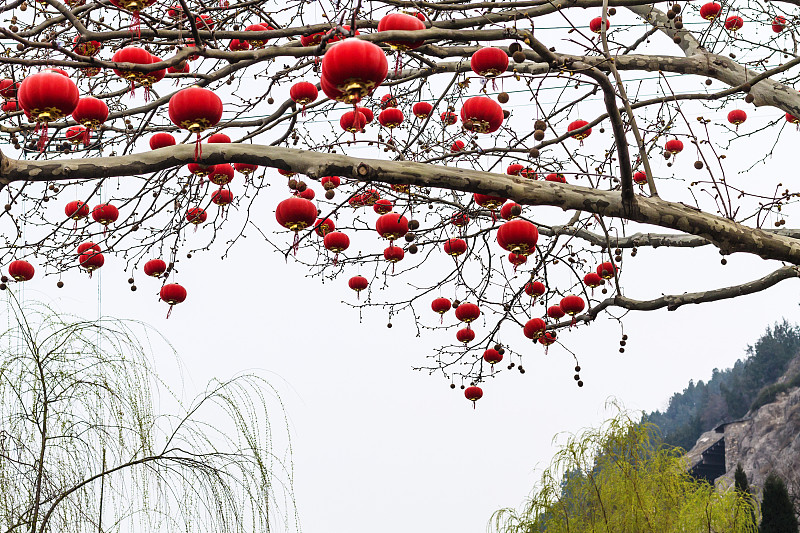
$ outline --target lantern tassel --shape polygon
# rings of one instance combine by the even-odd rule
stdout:
[[[338,251],[334,256],[333,261],[333,265],[336,266],[338,265]]]
[[[141,39],[141,22],[140,13],[137,9],[137,11],[132,12],[132,23],[130,29],[131,34],[136,33],[137,39]]]
[[[48,124],[44,123],[41,127],[40,131],[41,135],[38,144],[38,148],[40,153],[44,152],[49,139],[48,134]]]
[[[195,158],[194,156],[195,161],[198,161],[202,154],[200,132],[198,132],[197,135],[195,146]]]
[[[573,314],[572,319],[570,325],[570,330],[571,328],[571,327],[576,326],[577,321],[576,320],[576,316],[574,315]]]
[[[168,319],[170,318],[173,307],[173,305],[170,305],[168,311],[167,316],[166,314],[166,319]]]
[[[89,279],[93,278],[92,277],[93,270],[92,272],[92,270],[88,270]]]
[[[394,75],[397,76],[399,72],[402,65],[401,54],[402,53],[398,50],[396,53],[396,61]]]
[[[295,230],[295,235],[293,241],[292,250],[293,248],[293,254],[295,257],[299,248],[299,233]]]

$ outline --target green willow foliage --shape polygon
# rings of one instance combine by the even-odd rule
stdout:
[[[269,446],[277,439],[288,444],[288,425],[279,399],[270,385],[257,376],[245,375],[221,382],[210,382],[205,392],[184,405],[156,375],[148,359],[146,346],[139,340],[151,332],[139,323],[109,319],[86,321],[60,315],[42,304],[21,308],[8,291],[11,327],[0,339],[0,533],[70,533],[148,531],[236,533],[299,529],[292,494],[291,456],[277,457]],[[272,411],[277,411],[287,434],[274,434],[270,423]],[[169,405],[174,414],[158,414],[154,405]]]
[[[676,533],[681,532],[756,533],[757,529],[750,518],[751,506],[748,499],[729,487],[715,488],[707,483],[696,481],[687,474],[685,462],[675,449],[657,444],[657,429],[654,425],[637,423],[624,411],[599,428],[588,429],[570,437],[555,455],[549,467],[545,469],[540,482],[521,511],[502,509],[494,514],[493,523],[496,530],[502,533],[600,533]]]

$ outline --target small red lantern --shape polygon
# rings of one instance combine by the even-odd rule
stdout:
[[[729,16],[725,22],[725,28],[731,32],[735,32],[743,27],[743,19],[738,16]]]
[[[744,110],[734,109],[728,113],[727,118],[728,122],[736,126],[738,132],[738,125],[745,122],[747,118],[747,114]]]
[[[404,250],[400,247],[391,245],[384,250],[384,258],[391,263],[395,263],[402,260],[404,257]]]
[[[473,197],[477,205],[494,212],[498,208],[502,206],[508,199],[496,196],[474,193]]]
[[[319,219],[315,222],[314,229],[315,232],[318,236],[323,237],[327,234],[335,230],[335,223],[329,218]]]
[[[526,337],[535,341],[541,337],[546,330],[546,324],[544,320],[540,318],[534,318],[525,323],[523,330],[523,333]]]
[[[97,222],[105,226],[107,226],[117,220],[119,216],[119,211],[115,206],[108,204],[99,204],[92,209],[92,218]]]
[[[566,183],[566,179],[564,174],[560,173],[549,173],[545,178],[546,181],[561,183]]]
[[[794,116],[787,112],[785,116],[786,121],[792,124],[800,124],[800,119]]]
[[[100,252],[101,250],[100,246],[90,241],[82,243],[78,246],[77,250],[77,254],[79,255],[87,251],[92,250],[97,251],[95,252]]]
[[[188,163],[187,168],[191,174],[200,177],[204,177],[209,175],[213,173],[215,169],[215,165],[204,165],[196,163]]]
[[[397,99],[390,94],[386,94],[381,97],[380,106],[381,109],[384,110],[388,108],[397,108],[398,104]]]
[[[503,223],[498,230],[497,235],[497,240],[501,247],[510,252],[523,255],[529,255],[535,248],[538,238],[538,231],[535,225],[530,222],[520,219],[516,219]]]
[[[250,45],[248,41],[236,39],[231,39],[229,46],[230,51],[245,51],[250,49]]]
[[[362,113],[358,111],[348,111],[341,116],[340,121],[340,127],[347,132],[352,132],[355,138],[355,133],[363,130],[366,125],[366,119]]]
[[[136,33],[139,38],[141,36],[140,29],[140,14],[141,10],[155,3],[158,0],[110,0],[111,4],[132,13],[132,20],[130,28],[131,33]]]
[[[476,335],[473,329],[467,328],[462,328],[457,331],[456,336],[457,340],[462,343],[467,344],[473,340]]]
[[[425,24],[415,16],[408,15],[401,13],[392,13],[381,18],[377,28],[377,32],[390,31],[416,31],[425,29]],[[418,48],[425,42],[421,40],[419,41],[386,41],[393,50],[405,51]]]
[[[9,114],[20,110],[22,108],[18,104],[17,100],[7,100],[7,101],[3,102],[2,106],[0,106],[0,110],[4,113]]]
[[[146,262],[143,268],[145,275],[158,278],[166,271],[167,267],[166,263],[160,259],[153,259]]]
[[[338,254],[348,248],[350,244],[350,240],[348,236],[342,232],[334,231],[325,235],[323,243],[325,248],[335,254],[333,264],[336,265],[338,261]]]
[[[93,271],[94,271],[100,268],[104,265],[104,255],[97,250],[91,249],[82,253],[79,257],[79,265],[89,273],[91,279]]]
[[[517,254],[512,252],[508,255],[508,259],[511,264],[514,265],[514,271],[516,272],[517,268],[527,262],[527,256],[525,255]]]
[[[391,201],[387,199],[379,199],[373,204],[373,209],[376,213],[380,215],[384,215],[391,212],[393,208],[393,205]]]
[[[418,102],[413,105],[412,110],[413,113],[417,118],[424,119],[429,117],[433,109],[432,105],[427,102]]]
[[[635,183],[641,186],[645,185],[647,182],[647,177],[645,172],[641,171],[636,171],[638,172],[634,173],[633,179],[634,183]]]
[[[588,122],[584,120],[577,120],[570,123],[567,129],[568,133],[578,130],[586,126],[588,126]],[[584,131],[577,133],[571,134],[571,137],[582,142],[586,138],[591,134],[592,130],[593,129],[589,128]]]
[[[357,292],[359,298],[360,300],[360,292],[368,287],[369,283],[367,279],[362,276],[358,275],[349,279],[348,284],[351,289]]]
[[[465,240],[461,239],[448,239],[443,243],[443,248],[445,253],[454,257],[457,257],[463,254],[467,251],[467,244]]]
[[[488,348],[490,349],[485,350],[483,355],[483,359],[492,366],[502,361],[503,359],[503,355],[493,348]]]
[[[362,200],[362,195],[360,194],[355,194],[348,199],[348,203],[352,208],[356,209],[364,206],[364,202]]]
[[[363,115],[364,115],[366,121],[366,125],[372,123],[374,119],[374,115],[372,111],[368,108],[364,107],[356,107],[355,111],[359,112]]]
[[[547,348],[552,344],[556,342],[556,332],[551,330],[552,331],[547,331],[543,333],[543,335],[539,337],[538,342],[544,346],[545,346],[545,353],[547,353]]]
[[[85,146],[89,144],[90,139],[88,131],[85,127],[79,125],[77,126],[72,126],[68,128],[65,133],[65,139],[73,144],[77,145],[83,143]]]
[[[555,320],[557,320],[564,317],[566,313],[559,305],[554,305],[547,308],[547,316]]]
[[[378,218],[375,226],[378,233],[384,238],[390,241],[403,237],[408,231],[408,220],[403,216],[396,213],[387,213]]]
[[[318,91],[315,85],[309,82],[302,81],[294,84],[290,89],[290,98],[296,103],[302,106],[302,111],[304,115],[305,113],[306,106],[316,100],[318,96]]]
[[[772,30],[776,33],[780,33],[784,30],[786,25],[786,20],[784,16],[779,15],[774,18],[772,25]]]
[[[149,144],[152,150],[154,150],[170,146],[176,145],[176,140],[171,134],[163,132],[154,134],[150,139]]]
[[[0,80],[0,97],[7,99],[12,99],[16,98],[18,88],[21,82],[15,82],[10,79],[7,78]]]
[[[86,97],[80,99],[75,109],[72,114],[74,120],[85,127],[89,130],[99,128],[107,119],[109,114],[109,110],[106,104],[102,100],[92,97]]]
[[[585,275],[583,279],[584,284],[592,289],[592,291],[603,283],[603,281],[599,274],[595,272],[590,272]]]
[[[515,176],[520,175],[521,171],[525,168],[523,165],[519,164],[512,164],[507,167],[507,172],[505,172],[509,175]]]
[[[198,87],[190,87],[179,91],[170,98],[168,110],[170,120],[177,126],[197,135],[195,151],[195,162],[201,155],[200,133],[216,125],[222,117],[223,108],[221,100],[217,94],[207,89]]]
[[[207,220],[207,214],[204,209],[197,207],[188,209],[186,216],[186,220],[191,223],[197,226],[203,223]]]
[[[321,71],[323,80],[327,83],[321,85],[325,93],[331,98],[350,104],[355,104],[368,95],[384,81],[388,73],[388,63],[386,57],[380,47],[372,43],[357,39],[346,39],[329,48],[323,57]],[[334,89],[329,91],[329,86]]]
[[[470,386],[465,391],[465,397],[469,400],[473,402],[473,406],[475,409],[475,402],[482,398],[483,392],[481,388],[476,386]]]
[[[245,31],[255,32],[259,32],[268,31],[266,27],[262,25],[258,24],[253,24],[246,27]],[[266,40],[251,39],[247,39],[247,42],[255,49],[262,48],[266,44]],[[305,44],[302,46],[306,46]]]
[[[296,195],[307,200],[312,200],[315,198],[315,194],[314,190],[310,188],[306,188],[306,189]]]
[[[404,116],[401,110],[393,107],[382,110],[378,117],[380,124],[387,128],[392,129],[399,126],[404,121]]]
[[[524,288],[525,292],[530,296],[535,299],[536,297],[541,296],[546,293],[546,287],[542,282],[536,281],[526,283]]]
[[[572,317],[571,326],[575,325],[576,321],[575,316],[585,309],[585,303],[581,297],[574,295],[568,295],[562,299],[559,305],[562,310],[568,315]]]
[[[719,3],[713,2],[709,2],[700,7],[700,16],[704,19],[711,21],[715,20],[721,12],[722,7]]]
[[[215,28],[215,22],[213,18],[209,15],[205,14],[200,14],[202,15],[197,16],[195,20],[196,25],[199,30],[205,30],[210,31]]]
[[[501,217],[506,220],[511,220],[518,217],[520,215],[515,215],[513,211],[515,207],[519,207],[521,214],[522,206],[512,201],[512,202],[508,202],[503,205],[500,211]]]
[[[72,201],[67,203],[65,207],[65,213],[67,217],[72,219],[76,221],[84,218],[88,216],[90,211],[89,206],[85,203],[81,201]]]
[[[678,139],[670,139],[665,144],[665,150],[670,153],[674,155],[678,154],[682,151],[684,147],[682,142]]]
[[[455,315],[458,320],[465,323],[469,326],[472,322],[478,319],[481,313],[479,307],[475,304],[470,303],[462,303],[457,307],[455,309]]]
[[[234,169],[230,164],[220,164],[214,166],[214,170],[208,176],[210,181],[215,184],[221,186],[230,183],[233,179],[235,174]]]
[[[247,176],[253,173],[258,167],[258,165],[245,163],[234,163],[234,169],[244,175]]]
[[[453,153],[457,153],[463,151],[465,147],[465,143],[461,140],[457,140],[451,145],[450,150]]]
[[[232,203],[234,198],[232,192],[228,189],[219,189],[212,194],[211,198],[211,202],[219,206],[223,206],[228,205]]]
[[[230,137],[226,134],[220,132],[210,135],[207,141],[209,143],[231,143],[232,141]]]
[[[520,172],[521,177],[533,180],[538,180],[538,176],[536,172],[529,168],[523,168]],[[565,178],[564,180],[564,184],[566,182]]]
[[[489,78],[498,76],[506,71],[509,63],[508,56],[502,49],[494,47],[484,47],[475,52],[470,59],[470,68],[477,74]]]
[[[162,300],[170,305],[166,318],[168,319],[170,316],[174,305],[184,302],[187,296],[187,292],[185,288],[178,284],[172,283],[174,284],[167,284],[162,287],[160,291],[160,298]]]
[[[461,109],[461,118],[465,129],[478,133],[491,133],[498,130],[502,124],[504,117],[503,111],[500,105],[492,99],[487,97],[478,96],[467,99],[464,103]]]
[[[464,227],[469,223],[470,219],[466,213],[457,213],[451,216],[451,224],[459,228]]]
[[[602,17],[594,17],[590,22],[589,27],[591,31],[597,34],[601,34],[602,24]],[[606,23],[606,32],[610,27],[610,22],[607,18]]]
[[[443,318],[444,314],[450,310],[452,305],[450,300],[444,297],[440,297],[433,300],[431,306],[432,310],[440,315],[440,323],[443,323]]]
[[[440,116],[441,120],[445,126],[453,125],[457,123],[458,117],[454,112],[443,112]]]
[[[18,282],[31,280],[34,277],[35,271],[34,267],[28,261],[22,260],[16,260],[9,263],[8,270],[9,274],[14,280]]]
[[[285,170],[280,168],[276,171],[280,174],[287,177],[291,177],[297,174],[297,173],[290,170]]]
[[[597,267],[596,272],[602,279],[609,279],[613,278],[616,270],[616,268],[613,263],[609,262],[604,262]]]

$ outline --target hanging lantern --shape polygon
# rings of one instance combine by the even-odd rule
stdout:
[[[154,150],[170,146],[176,145],[176,140],[171,134],[163,132],[154,134],[150,137],[149,144],[151,149]]]
[[[592,289],[592,290],[597,287],[601,285],[603,281],[599,274],[595,272],[590,272],[585,275],[583,279],[584,284]]]
[[[392,13],[381,18],[377,28],[377,32],[390,31],[417,31],[425,29],[425,24],[416,17],[400,13]],[[424,39],[419,41],[388,41],[386,42],[393,50],[404,51],[415,49],[421,46],[424,43]]]
[[[383,254],[386,261],[394,264],[400,261],[404,258],[404,249],[398,246],[391,245],[385,249]]]
[[[467,251],[467,244],[465,240],[461,239],[448,239],[443,243],[443,248],[445,253],[454,257],[457,257],[463,254]]]
[[[2,103],[2,106],[0,106],[0,110],[4,113],[9,114],[20,110],[22,108],[18,104],[17,100],[7,100]]]
[[[41,125],[42,133],[39,142],[39,148],[42,152],[48,141],[47,124],[70,115],[78,105],[79,97],[77,86],[70,78],[51,71],[43,71],[25,78],[20,85],[18,91],[18,103],[31,119]]]
[[[457,331],[456,336],[457,340],[462,343],[467,344],[473,340],[476,335],[473,329],[467,328],[462,328]]]
[[[325,190],[329,190],[337,188],[341,183],[341,179],[337,176],[323,176],[320,181],[322,185]]]
[[[65,213],[67,217],[71,219],[76,221],[84,218],[88,216],[90,211],[89,206],[85,203],[81,201],[72,201],[66,204],[65,209]]]
[[[352,132],[355,139],[355,133],[363,130],[366,125],[366,119],[362,113],[357,111],[348,111],[341,116],[340,121],[340,127],[347,132]]]
[[[554,305],[547,308],[547,316],[554,320],[558,320],[564,317],[566,313],[559,305]]]
[[[220,98],[212,91],[198,87],[190,87],[179,91],[170,98],[168,109],[170,120],[177,126],[197,135],[195,151],[195,162],[201,155],[200,133],[216,125],[222,117],[223,108]]]
[[[250,49],[250,45],[248,41],[244,40],[235,39],[231,39],[229,46],[230,51],[245,51]]]
[[[87,130],[98,129],[107,119],[109,114],[109,110],[106,104],[102,100],[92,97],[86,97],[79,99],[78,104],[72,114],[72,118],[77,122],[87,128]]]
[[[551,173],[546,176],[545,179],[547,181],[561,183],[566,183],[566,179],[564,174],[560,173]]]
[[[145,275],[157,278],[164,274],[167,269],[167,265],[163,260],[159,259],[154,259],[146,262],[143,268]]]
[[[736,126],[738,132],[738,125],[745,122],[747,118],[747,114],[744,110],[734,109],[728,113],[727,118],[728,122]]]
[[[356,106],[355,111],[360,113],[365,116],[366,124],[368,124],[372,123],[374,119],[374,115],[372,111],[368,108],[364,107],[357,107]]]
[[[481,388],[476,386],[472,386],[465,389],[465,397],[469,400],[473,402],[473,406],[475,409],[475,402],[481,398],[482,398],[483,392]]]
[[[448,112],[443,112],[440,116],[441,120],[445,126],[453,125],[457,123],[458,117],[454,112]]]
[[[188,210],[186,214],[186,220],[191,223],[197,226],[203,223],[207,220],[207,214],[203,208],[197,207],[193,207]]]
[[[559,305],[562,310],[568,315],[572,317],[570,327],[576,325],[576,315],[585,309],[585,303],[581,297],[574,295],[570,295],[563,298],[562,299]]]
[[[792,124],[800,124],[800,119],[794,116],[787,112],[785,116],[786,121]]]
[[[360,300],[360,292],[368,287],[369,283],[367,279],[362,276],[358,275],[349,279],[348,284],[351,289],[357,292],[358,297]]]
[[[398,193],[407,194],[410,192],[410,187],[409,185],[399,184],[393,184],[390,186],[392,190]]]
[[[513,202],[508,202],[503,205],[500,211],[501,217],[506,220],[511,220],[521,215],[522,211],[522,206],[512,201]]]
[[[387,199],[379,199],[373,204],[373,209],[376,213],[380,215],[384,215],[391,212],[393,208],[393,205],[391,201]]]
[[[329,251],[335,253],[333,264],[337,266],[338,260],[338,254],[346,250],[350,244],[350,239],[345,233],[334,231],[325,235],[323,243],[324,247]]]
[[[665,150],[671,154],[675,155],[679,153],[683,150],[683,144],[681,140],[675,139],[671,139],[665,143]]]
[[[540,318],[534,318],[526,322],[523,329],[523,333],[526,337],[535,341],[541,337],[545,333],[546,329],[546,325],[545,321]]]
[[[613,263],[609,262],[604,262],[597,267],[596,271],[599,276],[603,279],[609,279],[613,278],[616,270],[616,268]]]
[[[570,123],[567,129],[568,133],[570,133],[586,126],[588,126],[589,122],[582,120],[577,120]],[[593,129],[589,128],[584,131],[577,133],[571,134],[571,137],[582,142],[586,138],[591,134],[592,130]]]
[[[1,97],[7,100],[16,98],[20,82],[15,82],[10,79],[6,78],[0,80],[0,97]]]
[[[514,266],[514,272],[516,272],[517,268],[527,262],[527,256],[525,255],[517,254],[512,252],[508,255],[508,259],[510,263]]]
[[[404,216],[390,212],[379,217],[375,226],[378,233],[384,238],[390,241],[403,237],[408,231],[408,221]]]
[[[426,102],[418,102],[413,105],[412,110],[413,114],[418,118],[423,119],[428,118],[432,112],[433,107],[430,103]]]
[[[379,192],[374,189],[366,189],[361,196],[361,199],[364,205],[371,206],[375,204],[381,197]]]
[[[258,39],[248,38],[246,41],[255,49],[259,49],[264,47],[267,41]],[[268,31],[266,27],[262,25],[258,24],[253,24],[246,27],[244,31],[255,32],[259,32]]]
[[[278,168],[277,171],[280,174],[287,177],[291,177],[296,175],[297,173],[290,170],[286,170]]]
[[[726,20],[724,25],[726,29],[732,32],[735,32],[743,27],[743,19],[738,16],[729,16]]]
[[[131,63],[137,65],[146,65],[152,63],[152,54],[143,48],[135,46],[128,46],[117,51],[112,57],[112,61],[116,63]],[[144,84],[147,77],[148,73],[136,70],[131,70],[120,68],[116,68],[112,70],[119,77],[129,81],[131,95],[133,95],[136,83]]]
[[[380,47],[372,43],[357,39],[346,39],[329,48],[323,57],[321,71],[322,77],[327,83],[321,86],[328,97],[350,104],[355,104],[368,95],[384,81],[388,73],[388,63],[386,57]],[[329,93],[327,84],[336,90]]]
[[[202,14],[196,17],[195,22],[198,30],[202,30],[211,31],[215,28],[215,21],[210,15],[206,14]]]
[[[213,170],[208,176],[210,181],[215,184],[221,186],[225,185],[231,182],[235,176],[234,169],[230,164],[218,164],[220,165],[215,165]]]
[[[503,205],[508,199],[496,196],[474,193],[473,197],[477,205],[489,210],[494,211]]]
[[[93,271],[94,271],[100,268],[104,265],[104,257],[102,253],[93,249],[91,249],[82,253],[79,257],[79,265],[89,273],[91,279]]]
[[[258,167],[258,166],[254,164],[240,163],[234,163],[234,169],[244,175],[247,176],[253,173]]]
[[[130,27],[131,34],[136,34],[139,38],[141,37],[140,26],[140,14],[141,10],[155,3],[158,0],[110,0],[110,3],[120,8],[132,13],[132,21]]]
[[[16,260],[9,263],[8,270],[9,276],[18,282],[27,281],[31,280],[34,277],[35,271],[34,267],[28,261],[22,260]]]
[[[533,281],[527,283],[524,288],[526,294],[530,296],[535,299],[536,297],[544,295],[546,291],[546,286],[541,282],[537,281]]]
[[[479,318],[480,314],[481,314],[480,309],[476,304],[468,303],[462,303],[457,307],[455,309],[455,315],[458,320],[467,324],[468,329],[471,323]]]
[[[457,213],[451,216],[451,224],[459,228],[465,227],[469,223],[470,219],[466,213]]]
[[[390,108],[397,108],[398,104],[397,99],[391,94],[386,94],[381,97],[380,104],[380,109],[384,110]]]
[[[433,300],[431,306],[432,310],[440,315],[440,323],[443,323],[443,318],[444,314],[450,310],[452,305],[450,300],[444,297],[440,297]]]
[[[79,245],[77,249],[77,253],[79,256],[87,251],[91,251],[100,252],[101,250],[100,246],[91,241],[87,241]]]
[[[638,172],[634,173],[633,179],[634,183],[635,183],[641,186],[645,185],[647,182],[647,177],[645,172],[641,171],[636,171]]]
[[[503,111],[501,107],[497,102],[490,98],[481,96],[478,96],[467,99],[464,103],[461,109],[461,118],[464,128],[470,131],[478,133],[491,133],[498,130],[502,124],[504,117]]]
[[[537,173],[533,170],[529,168],[523,168],[520,172],[520,176],[527,179],[535,180],[539,179]],[[565,178],[563,182],[567,182],[565,180]]]
[[[772,25],[772,31],[776,33],[781,33],[785,29],[786,23],[786,17],[779,15],[774,18]]]
[[[463,151],[465,147],[465,143],[461,140],[456,140],[451,146],[450,151],[453,153],[457,153]]]
[[[504,223],[499,228],[497,234],[497,240],[501,247],[510,252],[523,255],[529,255],[535,248],[538,238],[538,231],[535,225],[527,221],[519,219],[515,219]]]
[[[302,81],[294,84],[290,89],[290,98],[296,103],[302,106],[302,111],[304,117],[305,115],[305,110],[307,105],[315,101],[318,96],[318,91],[315,85],[309,82]]]
[[[521,171],[525,168],[523,165],[519,164],[512,164],[507,167],[507,169],[506,173],[509,175],[516,176],[520,175]]]
[[[590,22],[589,26],[591,31],[597,34],[601,34],[602,22],[602,17],[594,17]],[[610,30],[610,22],[607,18],[606,23],[606,31]]]
[[[188,171],[192,174],[199,177],[204,177],[208,176],[215,171],[215,165],[204,165],[196,163],[189,163],[187,166]]]
[[[402,111],[394,107],[392,107],[382,110],[378,117],[380,124],[387,128],[392,129],[399,126],[403,123],[404,117]]]
[[[709,2],[700,7],[700,16],[704,19],[711,21],[715,20],[721,12],[722,7],[719,3],[713,2]]]
[[[556,342],[556,332],[551,330],[552,331],[547,331],[543,333],[543,335],[539,337],[538,342],[544,346],[545,346],[545,353],[547,353],[547,348],[552,344]]]
[[[75,145],[81,144],[88,145],[90,140],[87,129],[84,127],[79,125],[77,126],[72,126],[68,128],[65,133],[65,139]]]
[[[276,219],[285,228],[296,233],[305,229],[311,226],[315,223],[317,216],[317,209],[311,201],[296,197],[291,197],[280,202],[277,207],[276,212]]]
[[[145,88],[145,101],[149,103],[150,95],[150,88],[157,82],[163,79],[167,74],[166,68],[160,69],[144,73],[142,84]],[[151,55],[150,63],[153,64],[162,62],[161,58]]]
[[[107,226],[117,220],[119,216],[119,211],[115,206],[108,204],[97,204],[92,211],[92,218],[97,222],[105,226]]]
[[[364,206],[364,204],[362,200],[362,195],[360,194],[355,194],[348,199],[348,203],[352,208],[356,209]]]
[[[492,366],[502,361],[503,359],[503,355],[493,348],[488,348],[490,349],[485,350],[483,355],[483,359]]]
[[[231,138],[226,134],[218,132],[209,136],[207,140],[208,143],[232,143]]]
[[[187,296],[187,292],[185,288],[178,284],[175,283],[171,284],[165,284],[160,291],[160,299],[170,305],[166,318],[168,319],[170,316],[174,305],[184,302]]]
[[[502,49],[494,47],[484,47],[475,52],[471,57],[470,64],[471,70],[480,76],[490,78],[495,77],[505,72],[509,64],[508,55]]]
[[[228,189],[223,189],[221,188],[213,193],[211,197],[211,202],[219,206],[223,206],[228,205],[232,203],[234,198],[232,192]]]
[[[319,219],[315,222],[314,227],[314,231],[318,236],[323,237],[329,233],[335,231],[335,223],[329,218]]]
[[[315,198],[315,194],[314,190],[310,188],[306,188],[306,189],[299,193],[296,193],[298,197],[308,200],[312,200]]]

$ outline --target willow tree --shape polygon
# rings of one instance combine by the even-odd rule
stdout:
[[[292,469],[290,456],[272,450],[273,441],[288,442],[269,425],[273,414],[283,415],[278,400],[268,398],[269,385],[256,376],[243,375],[227,381],[209,383],[207,390],[186,404],[155,375],[147,354],[152,331],[142,332],[139,324],[107,319],[88,321],[60,315],[48,307],[31,305],[20,310],[11,298],[14,325],[0,337],[0,523],[5,533],[90,532],[148,530],[236,532],[291,530],[298,524],[292,498]],[[157,412],[156,405],[172,407],[172,412]]]
[[[192,253],[214,250],[224,253],[246,236],[262,238],[313,277],[346,280],[361,268],[366,295],[352,304],[408,316],[424,328],[439,324],[429,307],[437,293],[452,303],[477,302],[484,322],[459,334],[469,349],[454,340],[419,367],[479,383],[488,373],[482,352],[496,344],[510,354],[525,351],[523,325],[544,316],[548,335],[536,321],[527,336],[548,343],[573,322],[557,309],[565,295],[577,296],[568,309],[580,325],[607,316],[737,298],[797,277],[800,248],[797,231],[784,228],[799,191],[785,180],[782,163],[793,157],[794,124],[800,116],[800,94],[794,89],[797,33],[792,0],[715,3],[627,0],[413,2],[404,0],[181,1],[171,6],[144,1],[14,0],[0,6],[3,94],[12,99],[16,80],[30,79],[40,70],[56,68],[73,79],[81,96],[93,96],[109,108],[108,118],[77,115],[91,131],[81,130],[73,118],[54,120],[63,109],[46,105],[55,85],[38,83],[36,102],[6,102],[0,125],[5,145],[0,166],[0,182],[9,200],[0,214],[2,263],[26,259],[64,283],[80,265],[74,248],[90,239],[125,280],[152,258],[163,258],[164,268],[149,271],[170,282]],[[725,257],[736,252],[765,258],[771,268],[737,284],[643,299],[640,287],[625,285],[638,248],[657,248],[671,266],[670,250],[713,247]],[[297,237],[276,224],[272,214],[281,197],[264,195],[287,183],[280,196],[316,197],[310,211],[281,220]],[[540,238],[496,244],[498,228],[507,225],[497,213],[534,223]],[[374,210],[391,209],[408,220],[411,230],[381,232],[394,240],[386,252],[375,231]],[[377,70],[354,54],[331,55],[347,37],[375,45],[383,62]],[[314,210],[353,241],[350,247],[340,234],[327,247],[321,237],[332,225],[313,227]],[[218,95],[220,110],[185,95],[192,84]],[[113,205],[120,215],[89,214],[68,201]],[[535,308],[524,288],[530,279],[544,282]],[[395,279],[409,279],[401,291],[374,292]],[[80,261],[88,270],[101,266],[92,250]],[[443,242],[455,238],[465,240],[444,252]],[[214,142],[195,147],[195,132]],[[327,60],[337,75],[323,80]],[[233,179],[232,163],[246,172]],[[182,111],[170,119],[171,102]],[[164,134],[179,135],[174,146]]]
[[[631,532],[675,533],[689,531],[740,532],[755,533],[759,530],[752,518],[752,498],[728,486],[714,486],[690,477],[679,449],[659,445],[656,426],[637,423],[625,413],[620,413],[601,427],[588,429],[569,437],[556,453],[522,510],[504,509],[494,514],[493,523],[497,531],[508,533],[536,532],[543,531],[550,533]]]

